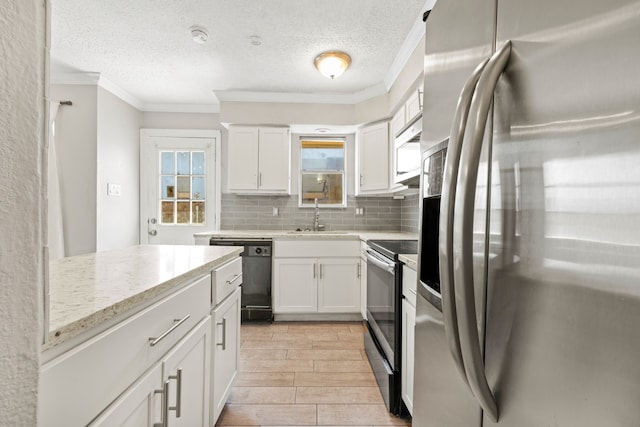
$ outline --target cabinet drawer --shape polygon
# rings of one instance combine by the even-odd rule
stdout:
[[[275,240],[273,252],[274,257],[286,257],[290,258],[311,257],[359,257],[360,240],[343,240],[339,241],[333,240],[311,240],[299,241],[283,240],[281,241]]]
[[[407,301],[414,307],[416,306],[417,276],[417,272],[403,264],[403,275],[402,280],[403,290],[403,294]]]
[[[59,426],[86,425],[154,364],[192,328],[210,312],[211,275],[206,275],[182,289],[124,320],[118,324],[75,348],[53,359],[41,367],[39,393],[39,418],[42,426]],[[158,338],[152,347],[151,337]]]
[[[234,291],[238,286],[242,284],[242,258],[238,257],[213,271],[212,276],[212,306],[216,306],[218,304]]]

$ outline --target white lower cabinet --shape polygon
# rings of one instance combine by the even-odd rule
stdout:
[[[363,319],[367,321],[367,259],[365,254],[365,250],[366,246],[365,242],[361,242],[360,261],[360,276],[361,298],[361,314]]]
[[[273,306],[274,313],[310,313],[317,312],[318,306],[317,285],[317,260],[305,258],[285,258],[279,259],[277,258],[273,260],[273,276],[274,280],[273,295]]]
[[[233,293],[214,308],[212,315],[213,319],[213,333],[212,350],[213,376],[211,384],[212,394],[212,401],[210,426],[214,426],[228,398],[230,392],[239,372],[240,354],[240,323],[241,309],[240,302],[241,290],[238,286]]]
[[[211,366],[211,316],[204,320],[177,346],[163,359],[163,380],[168,386],[169,393],[163,396],[163,404],[168,406],[168,420],[164,425],[179,427],[206,426],[209,420],[209,414]]]
[[[207,316],[156,365],[132,385],[97,418],[89,425],[106,427],[117,426],[206,426],[209,419],[209,393],[211,318]]]
[[[316,259],[298,258],[274,259],[274,313],[359,313],[361,296],[359,275],[360,267],[360,258],[355,258],[340,259],[336,258],[320,258]]]
[[[415,333],[417,272],[406,266],[403,266],[403,278],[402,321],[402,359],[401,382],[401,396],[409,412],[413,415],[414,363]]]
[[[327,313],[357,313],[360,309],[360,284],[359,271],[360,265],[359,258],[336,259],[332,258],[323,258],[317,260],[318,266],[318,312]]]

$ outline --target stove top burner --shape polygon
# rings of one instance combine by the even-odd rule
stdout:
[[[417,254],[418,246],[418,240],[370,240],[366,242],[375,250],[394,260],[397,260],[399,254]]]

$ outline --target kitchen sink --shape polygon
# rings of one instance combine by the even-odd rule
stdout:
[[[315,231],[307,230],[309,231],[304,231],[300,230],[302,231],[289,231],[285,233],[290,234],[347,234],[350,232],[346,231]]]

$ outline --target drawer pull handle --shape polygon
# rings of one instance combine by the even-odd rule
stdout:
[[[159,390],[154,390],[154,394],[162,394],[161,403],[162,408],[161,413],[161,419],[159,423],[154,423],[152,427],[167,427],[168,423],[168,419],[169,405],[168,401],[169,399],[169,380],[166,380],[163,385],[163,389]]]
[[[237,274],[233,277],[234,278],[225,282],[230,285],[234,283],[237,280],[242,277],[242,276],[241,272],[240,274]]]
[[[158,337],[150,337],[149,339],[149,343],[151,347],[155,346],[156,345],[177,328],[189,319],[191,315],[187,314],[184,318],[180,319],[174,319],[174,325],[167,330],[161,335]]]
[[[176,375],[169,375],[168,380],[175,379],[176,381],[176,406],[169,407],[168,410],[174,410],[176,414],[176,418],[181,418],[181,411],[182,389],[182,368],[178,368]]]
[[[219,326],[222,326],[222,342],[220,343],[216,343],[217,346],[221,346],[223,351],[226,350],[226,318],[222,318],[222,322],[216,324]]]

